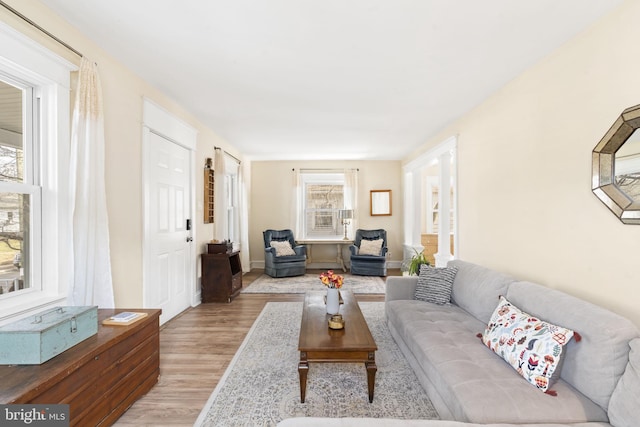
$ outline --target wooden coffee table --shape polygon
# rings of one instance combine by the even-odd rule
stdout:
[[[340,313],[345,321],[345,329],[335,330],[328,328],[328,320],[330,315],[326,314],[325,292],[307,292],[305,296],[299,340],[300,361],[298,365],[300,384],[301,403],[305,403],[306,386],[309,363],[339,363],[352,362],[365,364],[367,375],[369,402],[373,402],[376,370],[375,355],[377,347],[356,300],[352,292],[340,290],[344,302],[340,307]]]

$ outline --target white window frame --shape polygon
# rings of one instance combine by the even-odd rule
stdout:
[[[41,197],[32,197],[31,214],[31,267],[30,288],[25,292],[13,292],[0,300],[0,324],[4,324],[37,311],[66,302],[71,273],[71,210],[69,204],[68,176],[70,137],[70,75],[77,67],[0,21],[0,73],[33,89],[39,105],[34,110],[40,115],[25,131],[33,130],[34,150],[34,164],[32,180],[34,193],[39,192]],[[1,191],[8,191],[8,186]]]
[[[227,237],[233,244],[235,249],[238,249],[240,242],[240,215],[239,202],[240,198],[239,189],[239,169],[240,165],[238,161],[226,153],[224,154],[225,168],[224,182],[225,194],[225,199],[227,215]]]
[[[344,236],[342,226],[338,223],[336,227],[336,234],[318,235],[310,235],[307,220],[307,193],[306,189],[308,184],[329,185],[342,185],[343,189],[343,197],[344,199],[346,181],[344,173],[340,172],[330,172],[326,173],[301,173],[301,184],[302,188],[301,195],[302,198],[298,215],[302,218],[299,222],[302,226],[302,238],[299,240],[341,240]],[[344,209],[344,207],[337,207],[337,210]],[[338,213],[336,211],[336,221],[338,221],[337,217]]]

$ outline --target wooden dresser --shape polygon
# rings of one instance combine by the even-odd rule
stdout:
[[[41,365],[20,365],[0,366],[0,403],[16,404],[21,403],[44,404],[64,403],[70,405],[70,426],[110,426],[139,398],[145,394],[157,383],[159,375],[159,317],[162,310],[122,309],[99,309],[98,314],[99,328],[96,334]],[[148,316],[128,326],[102,326],[102,320],[122,311],[146,312]]]

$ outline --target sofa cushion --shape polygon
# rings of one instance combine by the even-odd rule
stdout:
[[[575,423],[591,421],[607,422],[607,415],[603,410],[561,379],[553,386],[559,396],[552,396],[542,393],[529,385],[508,365],[485,346],[476,335],[487,324],[478,320],[456,305],[437,305],[414,300],[394,300],[386,302],[386,310],[388,321],[396,332],[395,338],[401,340],[446,403],[455,419],[480,423],[549,423],[558,422]]]
[[[276,253],[276,257],[285,256],[297,255],[291,246],[290,242],[286,240],[284,241],[277,241],[273,240],[269,243],[271,247],[275,248]]]
[[[615,427],[637,427],[640,417],[640,339],[634,339],[630,343],[629,361],[624,373],[615,388],[610,400],[609,407],[609,413],[610,423]]]
[[[452,301],[486,325],[495,308],[499,295],[506,295],[508,285],[516,280],[509,276],[471,263],[459,260],[453,260],[448,263],[449,267],[457,267],[458,269],[453,285],[452,292]]]
[[[565,347],[564,363],[561,372],[561,378],[606,410],[612,393],[627,364],[630,340],[639,336],[639,331],[631,321],[603,308],[556,290],[528,282],[515,282],[509,286],[506,297],[512,303],[529,313],[551,322],[579,332],[582,338],[580,342],[570,341]]]
[[[554,325],[532,316],[522,311],[501,296],[498,304],[482,336],[482,340],[488,348],[501,357],[525,379],[530,383],[545,392],[549,390],[555,379],[554,374],[560,365],[564,346],[574,335],[574,331]]]
[[[433,268],[427,265],[422,265],[420,269],[418,280],[415,292],[415,299],[436,304],[446,304],[450,303],[453,283],[457,271],[457,267],[437,268]]]

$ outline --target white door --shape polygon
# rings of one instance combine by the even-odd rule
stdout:
[[[191,205],[190,194],[190,152],[185,148],[145,128],[147,135],[147,158],[146,184],[148,197],[147,206],[147,230],[145,278],[145,307],[162,308],[161,324],[166,322],[190,306],[191,296],[191,286],[190,282],[192,261],[191,256],[191,231],[187,225]]]

